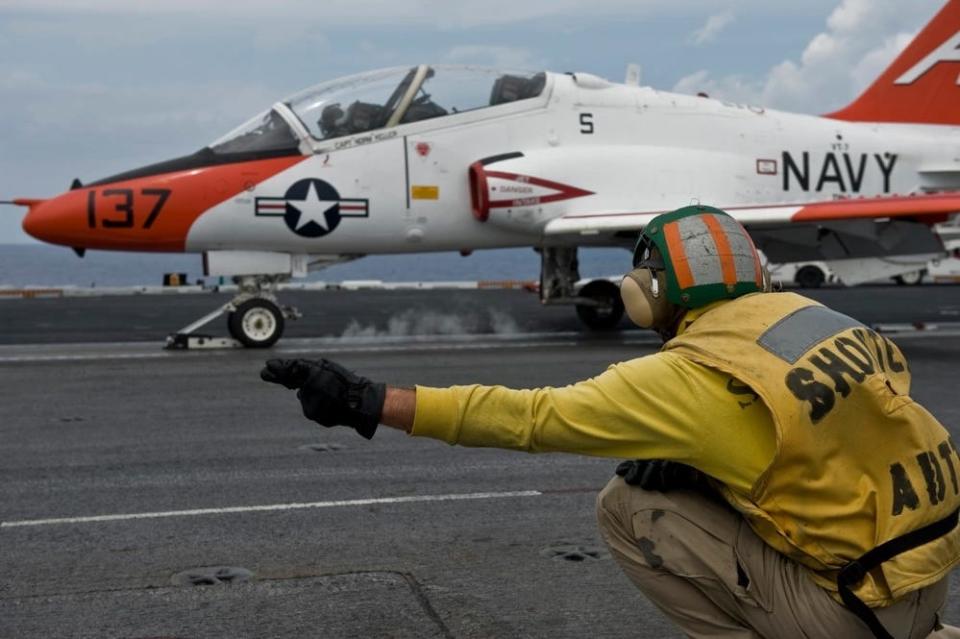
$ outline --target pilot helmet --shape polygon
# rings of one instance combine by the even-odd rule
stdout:
[[[692,205],[655,217],[643,230],[637,242],[633,258],[633,270],[625,276],[621,284],[621,293],[627,313],[637,325],[662,332],[672,329],[686,310],[699,308],[715,302],[765,290],[768,280],[752,239],[740,223],[720,209],[702,205]]]

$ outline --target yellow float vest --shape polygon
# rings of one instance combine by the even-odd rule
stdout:
[[[945,428],[928,412],[909,397],[910,375],[905,358],[893,343],[853,319],[793,293],[757,293],[718,305],[697,318],[683,333],[666,343],[664,349],[727,373],[750,385],[770,409],[778,441],[773,459],[746,495],[723,487],[725,499],[745,516],[756,533],[772,547],[810,569],[816,583],[836,595],[838,569],[884,542],[947,517],[960,506],[960,454]],[[889,605],[903,595],[942,579],[960,559],[960,526],[936,540],[903,553],[871,571],[853,592],[870,607]]]

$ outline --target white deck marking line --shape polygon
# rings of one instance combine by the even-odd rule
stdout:
[[[274,349],[272,352],[278,355],[312,353],[404,353],[473,350],[515,350],[548,347],[575,347],[584,343],[576,340],[524,341],[512,341],[494,342],[484,341],[468,342],[391,344],[377,345],[366,344],[360,345],[320,345],[308,347],[287,347]],[[173,352],[159,350],[155,352],[125,353],[121,352],[117,353],[104,352],[64,354],[34,354],[0,355],[0,364],[11,363],[73,361],[92,361],[158,359],[167,359],[174,360],[185,357],[216,356],[224,356],[237,350]],[[659,339],[628,339],[609,343],[620,346],[627,345],[650,345],[659,344]]]
[[[30,355],[0,356],[0,363],[46,362],[71,361],[127,360],[151,359],[169,357],[169,354],[160,352],[162,353],[122,354],[86,354],[64,355]]]
[[[77,517],[56,518],[0,522],[0,529],[21,527],[106,522],[177,517],[185,517],[254,512],[265,512],[359,506],[383,504],[400,504],[434,502],[513,498],[534,497],[544,495],[541,491],[530,490],[526,491],[488,492],[456,494],[426,495],[330,501],[200,509]]]
[[[480,342],[473,344],[443,344],[437,345],[419,344],[403,345],[326,347],[278,349],[272,352],[279,355],[313,353],[405,353],[447,351],[476,350],[517,349],[543,347],[563,347],[576,346],[576,342],[558,342],[533,342],[493,344]],[[82,353],[63,355],[26,355],[0,356],[0,364],[8,363],[73,361],[94,361],[156,359],[168,359],[175,362],[178,357],[222,356],[232,351],[197,351],[184,353],[161,351],[154,353]]]

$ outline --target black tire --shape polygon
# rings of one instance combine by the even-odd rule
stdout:
[[[261,298],[253,298],[242,303],[228,317],[228,330],[233,337],[247,347],[254,348],[268,348],[277,342],[283,334],[285,325],[283,316],[279,308],[271,301]]]
[[[926,273],[926,269],[919,269],[919,270],[899,275],[892,278],[897,285],[920,285],[922,282]]]
[[[796,273],[794,278],[797,285],[803,288],[818,288],[822,286],[826,280],[825,274],[819,267],[812,265],[807,265],[800,268]]]
[[[576,305],[576,312],[581,321],[591,330],[602,331],[609,331],[617,327],[624,313],[624,308],[620,293],[619,287],[608,280],[594,280],[585,285],[578,295],[601,302],[603,306],[584,305]]]

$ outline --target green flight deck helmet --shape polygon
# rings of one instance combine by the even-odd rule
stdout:
[[[765,290],[768,280],[752,239],[742,225],[727,213],[717,208],[701,205],[692,205],[655,217],[643,230],[638,240],[633,259],[634,267],[662,271],[666,298],[671,304],[688,309],[698,308],[723,299],[730,299]]]

